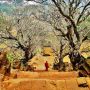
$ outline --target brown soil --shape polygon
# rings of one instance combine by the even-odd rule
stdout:
[[[4,81],[3,80],[0,84],[0,90],[90,90],[90,86],[86,87],[82,88],[84,87],[78,87],[78,84],[82,83],[86,83],[86,81],[89,86],[90,84],[90,78],[77,78],[77,72],[62,72],[52,71],[46,72],[42,71],[34,72],[29,72],[21,71],[19,72],[18,70],[17,75],[17,77],[13,77],[15,74],[15,72],[11,74],[11,76]]]

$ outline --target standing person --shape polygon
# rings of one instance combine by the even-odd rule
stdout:
[[[48,71],[49,65],[47,61],[45,63],[45,71]]]

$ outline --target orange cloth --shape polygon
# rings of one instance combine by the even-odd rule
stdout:
[[[47,60],[45,63],[45,70],[48,71],[49,66]]]

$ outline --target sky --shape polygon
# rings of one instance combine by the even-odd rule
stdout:
[[[0,0],[0,3],[14,3],[12,2],[19,3],[20,3],[24,0]]]
[[[20,0],[0,0],[0,3],[10,3],[8,4],[14,3],[18,4],[22,3],[35,4],[36,4],[36,3],[32,1]]]
[[[32,1],[26,0],[0,0],[0,3],[6,3],[10,4],[14,3],[19,4],[38,4]],[[52,0],[47,0],[45,1],[50,2]]]

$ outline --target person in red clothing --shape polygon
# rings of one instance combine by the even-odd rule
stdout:
[[[45,71],[48,71],[49,65],[47,61],[45,63]]]

